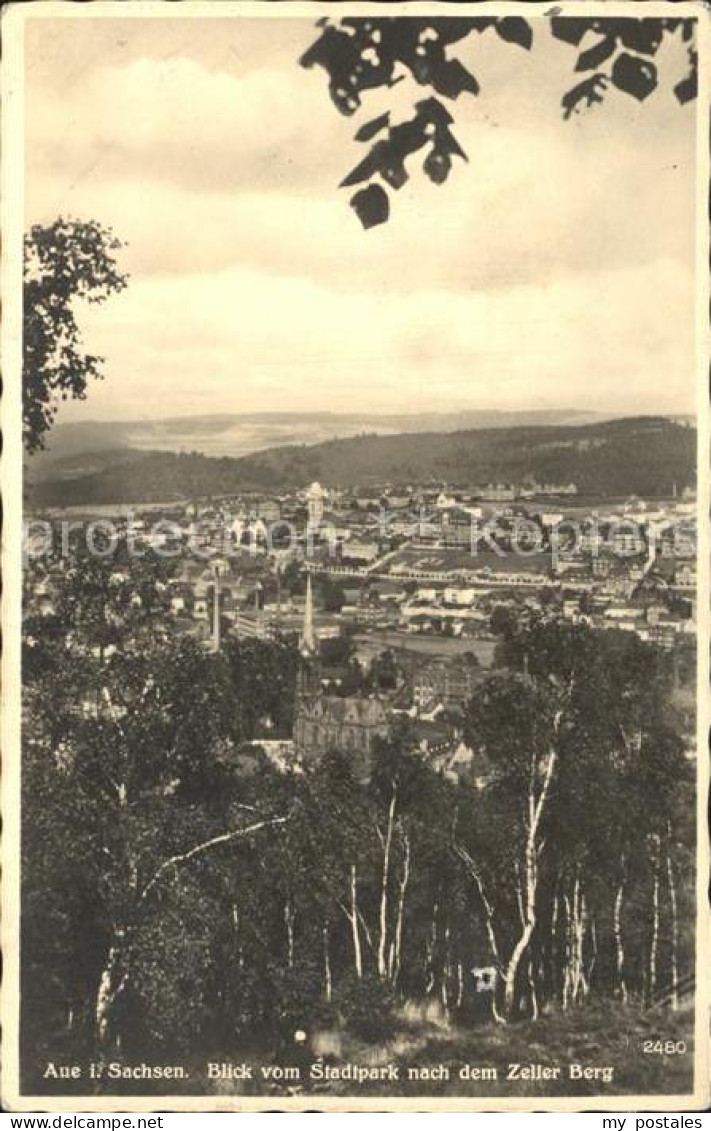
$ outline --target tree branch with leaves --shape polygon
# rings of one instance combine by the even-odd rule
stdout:
[[[534,44],[533,23],[519,16],[498,17],[408,17],[319,19],[320,35],[299,60],[304,68],[321,67],[328,73],[330,98],[340,113],[351,117],[361,108],[364,91],[391,88],[408,78],[429,92],[414,104],[414,116],[394,123],[390,110],[364,123],[355,134],[355,141],[372,144],[367,154],[341,182],[341,187],[361,186],[349,202],[366,230],[389,220],[390,200],[387,189],[399,190],[410,178],[405,162],[416,153],[424,152],[423,171],[434,184],[444,184],[453,168],[453,158],[469,160],[451,129],[455,121],[447,106],[464,95],[477,98],[482,90],[478,79],[449,49],[470,36],[491,32],[502,41],[528,51]],[[654,58],[666,37],[680,34],[687,50],[688,72],[673,87],[680,104],[694,99],[697,91],[697,52],[694,42],[694,20],[674,18],[582,18],[563,16],[543,21],[554,37],[580,50],[574,71],[595,72],[564,93],[560,102],[564,118],[603,101],[604,93],[610,86],[642,102],[657,88],[659,75]]]
[[[103,303],[112,294],[119,293],[127,284],[127,276],[119,270],[116,254],[124,245],[109,229],[94,221],[82,221],[60,217],[48,226],[34,225],[24,239],[23,305],[23,440],[26,451],[31,454],[42,449],[61,402],[71,398],[84,400],[89,380],[101,378],[103,358],[83,351],[81,333],[76,320],[74,305],[78,300],[92,304]]]

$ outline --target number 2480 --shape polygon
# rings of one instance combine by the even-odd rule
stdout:
[[[687,1051],[687,1046],[685,1041],[681,1040],[666,1040],[666,1041],[650,1039],[643,1042],[643,1054],[670,1055],[684,1055]]]

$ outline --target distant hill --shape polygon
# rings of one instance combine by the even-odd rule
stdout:
[[[638,417],[580,426],[523,427],[389,435],[365,435],[313,445],[286,445],[238,459],[209,457],[196,453],[141,452],[121,449],[85,455],[78,475],[58,460],[52,480],[33,480],[31,465],[27,479],[28,504],[57,506],[92,503],[147,502],[227,494],[254,487],[275,491],[305,485],[314,480],[337,487],[361,484],[444,482],[462,486],[521,480],[530,475],[540,482],[575,483],[581,494],[608,497],[633,494],[654,497],[669,495],[675,483],[679,490],[695,481],[696,429],[661,417]]]

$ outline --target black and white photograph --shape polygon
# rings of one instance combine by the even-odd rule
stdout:
[[[698,2],[468,3],[132,2],[9,4],[3,18],[3,926],[3,1106],[10,1111],[700,1111],[708,1104],[708,413],[709,10]]]

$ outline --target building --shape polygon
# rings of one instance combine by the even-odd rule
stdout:
[[[363,539],[350,539],[345,541],[342,547],[342,555],[344,559],[351,561],[356,561],[368,564],[375,562],[378,558],[379,554],[379,549],[377,543]]]
[[[445,604],[461,607],[469,607],[473,605],[476,599],[480,594],[480,590],[469,587],[467,588],[450,586],[445,588],[443,593],[443,597]]]
[[[237,637],[241,639],[258,639],[265,640],[271,638],[274,634],[273,628],[261,611],[237,612],[232,621],[232,628]]]
[[[317,529],[323,520],[325,500],[327,497],[327,493],[318,482],[313,482],[305,494],[308,516],[308,529],[313,530]]]
[[[319,691],[311,694],[302,694],[298,696],[294,729],[294,742],[297,758],[305,764],[318,762],[324,754],[334,750],[353,756],[356,772],[359,777],[369,776],[371,755],[376,737],[386,737],[389,732],[388,718],[384,701],[378,698],[344,697],[325,695]]]
[[[255,518],[261,519],[264,523],[271,523],[278,522],[281,517],[281,507],[279,502],[274,499],[267,498],[258,500],[250,507],[251,511]]]
[[[497,483],[493,484],[489,483],[479,491],[479,497],[483,500],[491,502],[513,502],[516,498],[516,490],[514,486],[510,484]]]
[[[453,507],[443,511],[441,517],[441,536],[445,545],[466,547],[471,546],[475,533],[474,520],[482,516],[479,508],[468,510],[461,508]]]
[[[416,669],[411,680],[413,702],[420,709],[429,707],[436,702],[446,706],[463,706],[472,698],[478,681],[477,670],[465,663],[442,660],[434,660]]]

